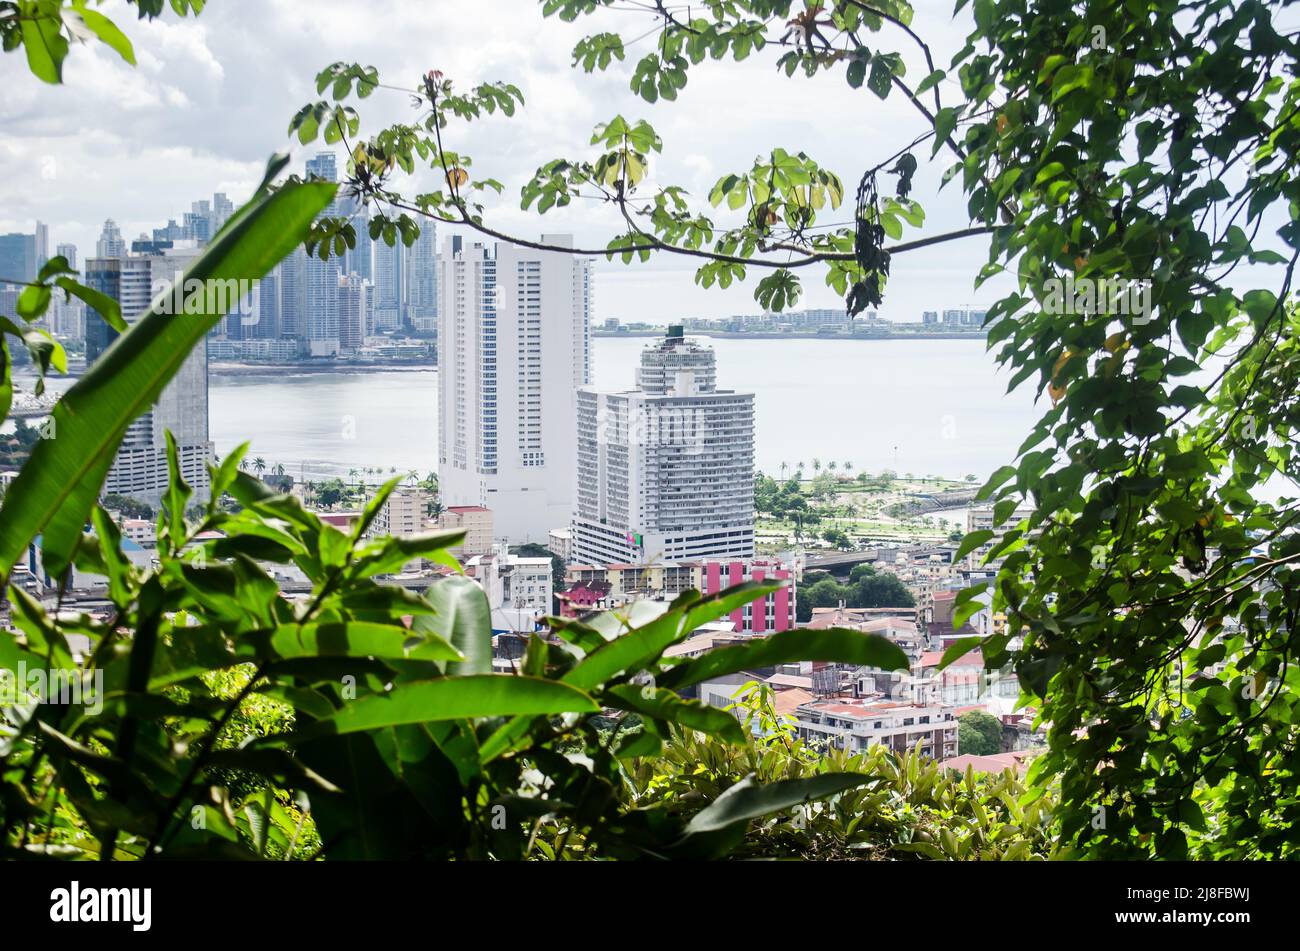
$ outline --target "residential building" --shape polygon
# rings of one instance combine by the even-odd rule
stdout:
[[[370,537],[409,537],[425,533],[431,493],[420,486],[403,486],[395,488],[385,503],[380,509],[370,527],[369,532]]]
[[[551,612],[552,598],[551,559],[544,557],[525,557],[509,553],[506,544],[500,544],[487,554],[470,557],[465,565],[465,570],[486,592],[492,613],[493,631],[534,631],[540,619]]]
[[[557,528],[551,530],[548,536],[548,549],[567,564],[573,560],[573,550],[572,531],[567,528]]]
[[[467,536],[462,544],[450,549],[451,553],[458,558],[489,553],[492,549],[493,541],[493,513],[484,506],[449,506],[444,509],[437,519],[438,528],[452,530],[464,530]]]
[[[441,495],[450,506],[480,505],[493,510],[497,537],[514,544],[547,542],[550,529],[567,523],[572,510],[576,440],[574,421],[575,391],[590,380],[590,268],[587,260],[566,253],[541,251],[501,244],[494,249],[453,236],[446,242],[439,263],[439,470]],[[542,235],[544,244],[572,247],[570,235]]]
[[[922,755],[941,760],[958,755],[958,721],[953,707],[939,704],[918,704],[874,697],[857,698],[836,696],[813,700],[797,707],[793,713],[798,737],[809,742],[822,742],[853,752],[861,752],[879,744],[896,753],[908,752],[918,746]]]
[[[610,393],[583,387],[578,392],[577,490],[572,526],[575,559],[589,563],[669,561],[713,557],[748,559],[754,554],[753,462],[754,458],[753,394],[717,389],[714,350],[684,336],[680,326],[672,326],[663,340],[644,348],[634,390]]]
[[[566,590],[561,594],[562,612],[571,616],[582,609],[619,607],[634,601],[669,601],[690,589],[712,594],[747,581],[759,582],[777,580],[785,583],[782,588],[735,610],[726,616],[732,631],[745,634],[769,634],[793,629],[796,625],[796,572],[788,563],[772,558],[757,558],[749,560],[678,562],[658,562],[646,564],[616,563],[604,565],[569,565],[565,572]]]

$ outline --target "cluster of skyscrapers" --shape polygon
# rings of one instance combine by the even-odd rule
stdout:
[[[282,349],[286,356],[323,357],[346,355],[374,335],[401,330],[437,336],[439,356],[439,470],[442,504],[490,508],[500,541],[546,543],[555,529],[571,534],[571,558],[593,563],[641,562],[712,557],[747,558],[754,554],[754,408],[752,395],[717,388],[714,352],[674,328],[645,349],[630,389],[607,393],[592,388],[592,282],[590,261],[563,250],[574,245],[569,235],[542,235],[544,250],[447,238],[439,255],[434,227],[427,223],[412,247],[369,241],[367,211],[342,195],[323,214],[351,217],[359,237],[356,248],[324,261],[299,248],[253,287],[249,298],[215,327],[209,339]],[[148,413],[132,423],[104,490],[156,504],[167,488],[165,431],[175,436],[183,474],[201,500],[208,492],[205,463],[214,455],[208,429],[208,349],[197,347]],[[150,235],[127,243],[114,221],[107,221],[83,278],[88,285],[118,301],[128,323],[142,316],[162,287],[175,280],[233,213],[234,205],[219,193]],[[35,235],[0,237],[0,277],[31,280],[46,257],[47,234],[39,224]],[[85,323],[86,362],[100,358],[117,334],[94,313]],[[335,155],[321,152],[306,163],[308,176],[337,181]],[[75,266],[75,247],[64,253]]]

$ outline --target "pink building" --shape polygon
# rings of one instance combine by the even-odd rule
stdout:
[[[747,581],[762,581],[781,580],[786,585],[775,592],[737,609],[730,616],[737,632],[768,634],[789,630],[795,628],[795,582],[791,567],[777,560],[757,558],[752,560],[708,561],[703,564],[703,594],[711,594]]]

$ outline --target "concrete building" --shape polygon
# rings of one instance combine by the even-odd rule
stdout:
[[[436,228],[431,221],[420,222],[421,233],[412,246],[406,250],[404,274],[406,287],[406,304],[407,320],[415,332],[426,332],[435,330],[437,325],[438,305],[437,237]]]
[[[37,243],[37,236],[33,234],[12,233],[0,235],[0,279],[9,279],[15,282],[22,283],[34,281],[39,270]]]
[[[958,720],[952,707],[936,704],[924,705],[877,698],[826,697],[800,705],[794,711],[797,735],[807,742],[821,742],[854,752],[864,751],[873,746],[882,745],[896,753],[908,752],[919,744],[921,755],[940,760],[956,756],[958,751]]]
[[[493,513],[487,508],[480,506],[451,506],[444,509],[437,521],[439,529],[464,530],[466,534],[465,542],[449,550],[458,558],[489,553],[492,549],[493,541]]]
[[[399,486],[390,494],[388,499],[378,512],[369,530],[370,537],[410,537],[426,532],[427,515],[431,494],[420,486]]]
[[[96,257],[101,258],[115,258],[126,257],[127,247],[119,228],[113,219],[106,219],[96,246]]]
[[[714,350],[683,336],[681,327],[670,327],[667,337],[643,350],[635,389],[611,394],[583,387],[578,393],[577,491],[572,526],[575,559],[587,563],[644,562],[714,557],[748,559],[754,554],[754,508],[753,497],[754,417],[753,394],[717,389]]]
[[[206,465],[215,452],[209,436],[208,395],[208,359],[205,341],[194,348],[150,409],[130,424],[104,486],[105,494],[119,494],[157,506],[169,483],[165,435],[169,430],[176,441],[181,474],[194,491],[196,503],[207,502],[210,484]],[[133,325],[149,307],[154,295],[170,284],[199,253],[198,247],[172,248],[154,254],[90,259],[86,267],[86,285],[119,301],[123,320]],[[88,367],[99,358],[118,335],[100,315],[92,313],[87,319],[86,356]]]
[[[561,596],[563,613],[571,615],[589,607],[616,608],[636,600],[669,601],[688,589],[712,594],[747,581],[759,582],[777,580],[784,582],[784,587],[737,609],[727,616],[732,631],[747,634],[769,634],[794,629],[796,625],[796,573],[789,564],[773,558],[758,558],[747,561],[660,562],[647,564],[570,565],[565,572],[566,590]],[[592,593],[598,593],[597,602],[591,599]]]
[[[493,510],[496,535],[512,544],[547,542],[550,529],[568,523],[572,510],[576,440],[574,406],[576,389],[590,382],[590,270],[588,261],[562,252],[543,252],[501,244],[494,249],[453,236],[445,243],[439,264],[439,471],[441,495],[449,506],[482,506]],[[571,235],[542,235],[544,244],[572,246]]]
[[[493,631],[533,631],[541,617],[550,613],[552,601],[551,559],[543,557],[526,557],[510,554],[506,545],[501,544],[488,554],[474,556],[466,562],[465,571],[485,590],[492,612]]]

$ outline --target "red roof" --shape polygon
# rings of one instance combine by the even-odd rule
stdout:
[[[487,512],[491,510],[483,506],[447,506],[444,510],[461,514],[475,512]]]
[[[949,667],[974,666],[984,667],[984,663],[981,650],[976,649],[955,660]],[[921,668],[936,667],[941,663],[943,652],[937,651],[928,651],[921,654]]]

